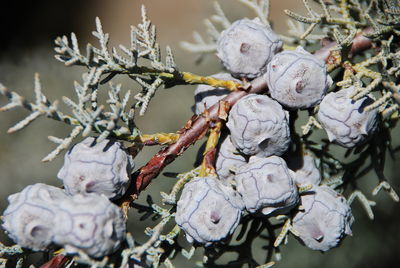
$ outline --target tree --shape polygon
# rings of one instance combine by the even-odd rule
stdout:
[[[58,254],[45,265],[57,267],[73,262],[95,266],[105,266],[111,263],[123,266],[135,262],[170,266],[177,253],[191,258],[197,248],[205,247],[203,265],[213,266],[226,252],[238,252],[238,258],[230,260],[229,265],[262,265],[251,252],[250,244],[261,237],[269,247],[264,267],[273,266],[273,257],[279,258],[279,248],[290,232],[311,249],[325,251],[337,246],[350,231],[353,217],[349,206],[357,197],[370,218],[374,217],[371,206],[375,205],[359,187],[365,174],[371,171],[376,173],[379,181],[371,194],[386,190],[395,202],[400,200],[384,174],[386,153],[395,158],[396,150],[391,143],[391,132],[398,120],[398,57],[398,10],[396,1],[317,1],[320,9],[314,9],[304,0],[309,16],[303,16],[291,11],[284,12],[295,21],[290,24],[291,36],[278,36],[270,29],[268,1],[242,0],[257,14],[254,20],[244,19],[230,23],[219,5],[215,5],[216,14],[207,21],[209,42],[196,33],[194,42],[181,44],[187,49],[203,55],[215,51],[225,67],[233,77],[203,76],[179,70],[170,47],[162,50],[156,40],[156,31],[142,6],[142,22],[132,28],[130,45],[110,49],[108,36],[97,17],[95,36],[99,46],[87,45],[83,54],[74,33],[55,39],[56,58],[68,66],[76,65],[85,67],[81,82],[74,82],[76,98],[62,97],[71,112],[67,113],[60,109],[57,101],[50,101],[42,92],[39,76],[35,76],[35,102],[26,100],[16,92],[0,86],[1,93],[9,99],[2,111],[20,107],[29,110],[29,115],[8,130],[14,132],[24,128],[41,115],[72,126],[66,138],[48,137],[58,146],[42,160],[50,161],[67,148],[64,166],[57,175],[63,182],[65,190],[36,183],[8,199],[10,204],[3,216],[3,227],[19,245],[1,248],[6,260],[22,262],[24,256],[31,252],[22,248],[54,251],[53,244],[63,247],[63,254]],[[143,115],[160,87],[171,88],[183,84],[198,84],[195,114],[177,133],[142,134],[137,123],[137,117]],[[207,140],[200,151],[196,167],[179,174],[164,174],[178,178],[170,193],[161,192],[164,205],[157,205],[148,197],[148,206],[134,202],[166,166],[183,154],[186,149],[207,135]],[[126,234],[123,224],[131,207],[146,217],[152,216],[159,223],[146,229],[149,240],[136,243],[134,230]],[[143,166],[135,170],[132,160],[145,146],[162,145],[162,149]],[[122,95],[121,86],[110,83],[118,75],[127,76],[140,85],[141,89],[132,99],[129,91]],[[179,236],[186,236],[194,246],[188,251],[178,241]],[[347,148],[344,158],[335,151],[337,145]],[[328,139],[315,135],[317,129],[325,129]],[[73,142],[79,137],[93,136],[74,146]],[[108,91],[107,101],[101,102],[101,91]],[[300,127],[295,125],[303,116],[307,121]],[[67,231],[69,221],[80,224]],[[80,222],[81,213],[89,217]]]

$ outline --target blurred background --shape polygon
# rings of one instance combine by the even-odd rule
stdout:
[[[53,41],[57,36],[76,32],[82,48],[89,42],[94,42],[90,32],[95,28],[94,20],[97,15],[101,18],[104,31],[110,33],[112,46],[129,43],[130,25],[136,25],[140,20],[140,5],[144,3],[147,7],[149,16],[158,29],[158,40],[162,48],[168,43],[175,53],[178,66],[183,70],[205,75],[213,74],[221,71],[221,66],[214,56],[210,55],[199,65],[195,65],[196,56],[180,49],[179,41],[192,41],[191,35],[194,30],[204,34],[203,19],[214,13],[212,0],[148,0],[144,1],[132,0],[84,0],[54,1],[50,0],[32,1],[9,1],[8,6],[2,6],[2,13],[10,16],[0,16],[0,26],[2,38],[0,45],[0,82],[10,89],[15,90],[29,99],[33,99],[33,79],[35,71],[40,73],[44,93],[52,100],[59,99],[63,95],[73,97],[73,80],[81,81],[80,75],[83,70],[78,67],[65,67],[53,58]],[[357,200],[353,207],[356,220],[353,226],[353,236],[345,239],[342,246],[324,254],[306,249],[291,237],[287,246],[282,247],[283,260],[274,267],[399,267],[400,259],[400,206],[392,202],[384,192],[375,197],[368,196],[379,203],[374,209],[376,220],[370,221]],[[60,181],[55,177],[63,162],[63,155],[50,163],[43,163],[39,161],[56,146],[47,140],[48,135],[64,137],[69,133],[70,128],[60,123],[41,118],[25,129],[12,135],[6,134],[6,130],[27,115],[26,111],[18,109],[0,114],[0,211],[4,210],[8,203],[7,198],[10,194],[20,191],[27,185],[39,182],[60,186]],[[194,86],[181,86],[166,90],[160,90],[151,103],[147,114],[136,121],[143,133],[166,132],[174,132],[180,128],[192,114],[190,108],[193,103]],[[275,30],[283,35],[287,28],[283,8],[305,13],[300,0],[272,0],[271,18]],[[221,0],[220,2],[229,19],[233,20],[244,17],[253,17],[251,11],[232,0]],[[196,152],[200,144],[196,144],[186,152],[184,157],[178,159],[165,171],[180,172],[188,170],[193,166]],[[155,201],[160,201],[159,190],[168,191],[175,179],[159,176],[150,186],[147,193],[152,195]],[[137,220],[138,214],[132,211],[128,228],[138,241],[144,241],[143,224],[155,225],[149,221],[144,223]],[[400,192],[400,176],[396,168],[400,161],[387,161],[386,174],[397,191]],[[145,149],[136,159],[137,168],[143,165],[159,148],[154,147]],[[257,258],[261,263],[267,253],[260,242],[253,247]],[[364,188],[369,194],[377,182],[373,175],[362,182]],[[127,79],[116,79],[123,84],[124,89],[136,92],[137,85]],[[193,267],[194,263],[180,257],[176,263],[178,267]],[[0,241],[10,244],[4,232],[0,229]],[[0,106],[7,104],[6,99],[0,95]],[[146,193],[144,193],[138,202],[145,203]]]

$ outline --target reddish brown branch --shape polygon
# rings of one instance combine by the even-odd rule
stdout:
[[[67,263],[71,258],[71,257],[66,256],[62,255],[58,255],[56,256],[55,256],[49,261],[42,265],[41,266],[40,268],[57,268],[61,267]]]
[[[209,110],[209,114],[208,118],[200,116],[191,118],[187,123],[180,131],[181,135],[177,142],[164,148],[151,158],[152,159],[136,173],[135,184],[133,191],[129,193],[130,197],[127,199],[136,199],[139,194],[149,185],[153,178],[157,177],[162,170],[179,156],[191,145],[201,138],[207,131],[209,127],[209,120],[218,120],[218,109],[219,105],[215,103]],[[239,99],[250,93],[261,93],[267,89],[266,81],[261,76],[250,83],[250,88],[247,92],[243,91],[236,91],[231,93],[222,100],[225,101],[231,106],[235,104]],[[371,40],[365,37],[361,34],[358,34],[355,38],[351,50],[354,54],[371,47]],[[325,61],[329,58],[330,54],[329,49],[330,48],[337,44],[334,42],[329,42],[321,49],[315,52],[315,56]],[[125,200],[124,201],[129,202],[129,200]]]
[[[209,120],[214,121],[218,120],[218,110],[219,106],[218,103],[209,108],[209,114],[207,118],[202,116],[194,117],[188,121],[188,123],[180,130],[181,136],[177,142],[159,151],[145,166],[141,168],[137,177],[136,178],[136,190],[133,197],[136,198],[139,193],[146,188],[153,178],[155,178],[163,169],[166,166],[185,151],[188,147],[204,136],[209,127]],[[231,106],[235,104],[239,99],[250,93],[260,93],[268,88],[264,79],[261,77],[252,81],[249,91],[236,91],[231,93],[221,101],[227,102]]]
[[[350,49],[350,56],[370,48],[372,44],[372,40],[364,36],[364,34],[372,33],[373,29],[370,27],[368,27],[361,32],[357,33],[354,39],[353,40],[352,45]],[[335,46],[338,45],[336,44],[338,43],[327,40],[322,40],[322,43],[323,47],[314,53],[314,55],[322,60],[327,61],[330,55],[330,49]]]
[[[188,147],[204,136],[209,127],[209,120],[213,121],[218,120],[218,103],[210,108],[208,118],[201,116],[195,117],[189,120],[185,127],[184,127],[179,131],[181,135],[177,142],[163,149],[154,156],[145,166],[140,169],[140,173],[136,178],[136,194],[139,194],[162,170],[166,166],[185,151]],[[239,99],[248,94],[246,91],[234,91],[222,100],[232,105],[235,104]],[[253,84],[250,91],[256,93],[266,89],[266,82],[260,83],[257,88]]]

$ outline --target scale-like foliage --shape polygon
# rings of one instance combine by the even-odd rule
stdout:
[[[27,116],[7,131],[11,133],[22,129],[41,116],[71,125],[71,131],[65,138],[49,137],[58,146],[42,160],[49,161],[71,146],[77,137],[95,136],[93,143],[105,145],[109,139],[123,141],[131,145],[125,152],[134,158],[145,145],[165,145],[145,166],[132,173],[130,184],[111,201],[120,206],[117,215],[128,217],[128,209],[135,209],[141,215],[140,220],[150,219],[158,222],[144,230],[149,239],[144,241],[134,240],[137,230],[129,230],[117,244],[123,244],[117,251],[109,256],[71,246],[54,227],[57,246],[48,248],[55,256],[47,262],[45,267],[67,267],[76,264],[92,267],[160,266],[173,267],[174,258],[179,254],[191,260],[204,245],[204,258],[196,263],[201,266],[216,266],[225,254],[235,252],[237,256],[226,265],[270,268],[281,258],[280,247],[286,244],[291,233],[310,248],[324,251],[336,246],[350,230],[352,215],[350,206],[357,198],[371,220],[375,217],[373,207],[379,205],[371,198],[384,189],[396,203],[400,199],[384,172],[386,152],[395,157],[398,150],[393,149],[391,133],[399,118],[400,100],[400,17],[399,0],[315,0],[314,6],[307,0],[303,0],[307,15],[288,10],[284,12],[290,17],[288,36],[280,36],[285,43],[283,49],[302,51],[307,54],[305,61],[314,61],[317,56],[324,86],[317,98],[310,100],[302,92],[312,75],[305,76],[307,64],[290,72],[279,57],[296,53],[282,52],[271,61],[271,69],[284,66],[277,80],[284,76],[291,90],[290,96],[276,96],[276,88],[266,91],[272,75],[264,69],[254,80],[221,79],[211,75],[205,77],[178,70],[171,48],[167,47],[164,59],[156,39],[156,29],[147,16],[146,9],[142,6],[140,23],[131,29],[130,46],[109,47],[109,34],[104,32],[100,20],[96,17],[96,29],[93,34],[99,43],[98,47],[88,44],[82,55],[76,35],[58,37],[55,41],[56,59],[68,66],[85,66],[81,82],[74,82],[75,98],[61,97],[70,113],[61,112],[58,101],[50,101],[42,92],[39,76],[35,76],[34,88],[35,100],[31,102],[0,84],[0,91],[9,101],[0,111],[6,111],[20,107],[30,111]],[[142,134],[135,122],[135,110],[142,116],[160,87],[170,88],[182,84],[206,84],[217,97],[214,103],[208,103],[176,133]],[[163,174],[177,179],[171,190],[161,192],[162,204],[156,204],[150,195],[145,205],[134,202],[150,182],[171,162],[206,134],[209,138],[200,152],[196,166],[181,174]],[[208,39],[195,32],[193,43],[183,42],[184,49],[203,55],[215,52],[222,31],[234,25],[216,2],[215,14],[205,21]],[[79,153],[86,157],[75,159],[79,166],[94,166],[96,177],[92,182],[101,184],[106,190],[119,182],[115,177],[113,164],[117,163]],[[17,245],[8,247],[0,243],[0,266],[16,264],[20,268],[32,252]],[[269,0],[237,0],[255,12],[258,27],[271,31]],[[336,91],[349,92],[339,109],[349,104],[348,115],[332,116],[325,104]],[[131,100],[131,90],[122,95],[122,87],[111,82],[116,75],[126,75],[142,88]],[[372,170],[378,179],[377,186],[369,193],[359,187],[364,176]],[[344,143],[333,139],[333,132],[336,138],[352,139],[357,142],[345,144],[348,149],[344,157],[334,154],[332,148]],[[268,251],[261,263],[252,250],[258,239]],[[69,192],[74,197],[66,197],[63,206],[73,210],[75,203],[86,199]],[[307,104],[289,105],[280,98],[306,98]],[[179,239],[186,231],[195,243],[188,249]],[[318,139],[313,133],[322,129],[326,130],[331,141]],[[99,91],[109,82],[106,102],[100,102]],[[276,129],[284,128],[284,134],[278,142],[270,134]],[[104,233],[113,239],[112,215]],[[364,126],[371,121],[363,121],[363,114],[374,114],[373,126]],[[309,118],[299,131],[295,123],[300,116]],[[254,93],[243,100],[254,98],[254,102],[244,106],[238,101],[250,93]],[[58,199],[48,193],[39,193],[44,202]],[[224,218],[219,208],[224,206],[235,211]],[[246,55],[252,44],[239,44],[241,54]],[[10,196],[10,207],[20,207],[15,202],[29,202]],[[277,107],[264,113],[256,113],[266,109],[262,103],[272,103]],[[234,204],[243,202],[247,210],[232,204],[232,195],[239,199]],[[217,228],[224,224],[226,218],[228,223],[222,236]],[[83,177],[75,176],[70,184],[86,181]],[[266,154],[259,153],[279,145],[279,150]],[[335,80],[332,86],[325,72],[325,67]],[[324,214],[333,211],[335,216],[329,222]],[[55,213],[60,220],[66,209],[59,209]],[[94,184],[85,184],[83,189],[89,193]],[[231,145],[228,151],[221,146],[223,140]],[[289,65],[302,64],[297,59],[289,60]],[[312,173],[313,181],[300,177]],[[106,198],[102,197],[105,206],[112,206]],[[38,230],[29,231],[24,233],[34,236]],[[227,179],[218,178],[222,170]],[[205,187],[195,188],[196,182]],[[76,228],[86,228],[85,223]]]

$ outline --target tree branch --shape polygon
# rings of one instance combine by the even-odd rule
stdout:
[[[367,27],[369,28],[365,28],[362,32],[357,33],[357,34],[353,40],[352,45],[350,51],[350,55],[353,55],[370,48],[372,44],[372,40],[365,36],[365,34],[373,33],[373,29],[371,27]],[[327,61],[330,55],[331,48],[335,47],[338,43],[331,41],[323,41],[323,47],[315,52],[314,55],[315,56],[322,60]]]
[[[134,182],[128,190],[124,197],[120,199],[118,203],[122,204],[123,208],[128,208],[131,202],[138,198],[138,196],[165,167],[183,153],[187,148],[205,135],[209,128],[209,122],[218,119],[219,115],[219,102],[208,109],[208,116],[193,116],[179,132],[180,135],[177,142],[164,148],[151,158],[148,163],[133,174],[133,180]],[[261,93],[267,90],[267,85],[264,78],[260,77],[252,80],[247,91],[234,91],[224,98],[222,101],[226,102],[231,107],[240,99],[250,93]],[[372,41],[362,35],[371,29],[367,29],[356,36],[352,44],[351,53],[356,54],[371,47]],[[337,45],[335,42],[326,42],[322,48],[313,54],[321,60],[328,61],[331,55],[329,49]],[[58,255],[45,264],[40,267],[45,268],[56,268],[60,267],[71,258],[67,256]],[[132,147],[130,150],[133,154],[137,153],[137,148]]]
[[[128,206],[130,202],[138,198],[138,195],[149,185],[152,180],[159,175],[162,170],[179,156],[190,146],[203,137],[208,131],[210,120],[214,121],[218,119],[219,109],[219,104],[217,103],[208,109],[208,116],[193,116],[179,132],[180,136],[177,142],[162,149],[155,155],[151,158],[149,162],[133,175],[135,184],[122,200],[123,206]],[[240,99],[250,93],[261,93],[267,90],[267,83],[261,76],[251,81],[248,91],[234,91],[221,100],[227,103],[231,107]],[[371,39],[366,38],[363,34],[367,33],[371,30],[368,28],[361,33],[360,33],[354,38],[351,49],[351,53],[354,54],[358,53],[371,47],[372,43]],[[330,56],[330,48],[334,47],[337,43],[333,42],[326,42],[322,48],[314,53],[315,56],[322,60],[327,61]]]
[[[160,150],[145,166],[141,168],[135,182],[136,186],[134,194],[138,195],[141,191],[145,189],[152,179],[156,177],[163,169],[166,166],[185,151],[188,147],[204,136],[208,130],[210,121],[218,120],[218,115],[219,105],[217,104],[211,107],[208,111],[209,112],[207,117],[201,115],[192,117],[181,130],[179,130],[180,137],[177,142]],[[251,84],[250,90],[248,92],[244,91],[236,91],[231,93],[222,100],[229,104],[229,107],[233,105],[241,98],[249,93],[260,93],[267,88],[266,82],[261,78],[256,81],[254,80]]]

